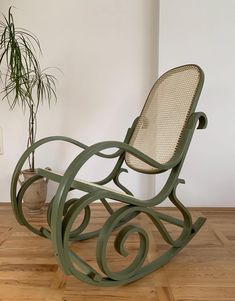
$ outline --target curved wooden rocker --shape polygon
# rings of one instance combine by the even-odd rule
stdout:
[[[77,141],[66,137],[56,136],[44,138],[25,151],[18,163],[13,174],[11,186],[11,201],[17,221],[33,232],[43,237],[51,239],[59,266],[66,275],[73,275],[84,282],[99,286],[112,286],[125,284],[136,280],[163,266],[187,244],[199,230],[205,221],[205,217],[199,217],[194,224],[189,212],[176,197],[176,186],[184,181],[178,178],[195,129],[204,129],[208,123],[205,113],[194,113],[200,95],[204,80],[203,71],[197,65],[185,65],[173,69],[167,72],[158,79],[150,92],[141,114],[134,122],[132,127],[128,129],[124,142],[110,141],[97,143],[89,147]],[[72,144],[84,149],[72,162],[63,175],[44,169],[37,169],[37,174],[28,180],[17,191],[17,182],[22,168],[29,155],[40,146],[49,142],[61,140]],[[23,195],[29,186],[43,176],[59,184],[56,194],[49,205],[47,214],[48,228],[42,227],[38,229],[28,223],[23,213],[22,206]],[[141,173],[150,174],[156,174],[171,170],[169,176],[162,190],[153,198],[146,200],[141,200],[133,196],[131,192],[119,182],[119,175],[123,172],[128,172],[122,166],[124,162],[131,168]],[[108,240],[113,230],[119,227],[121,228],[117,235],[114,243],[116,251],[123,256],[128,255],[124,245],[126,240],[131,233],[137,233],[140,241],[139,250],[129,266],[118,272],[111,271],[107,263],[106,252]],[[148,253],[149,241],[148,233],[142,228],[129,223],[140,213],[149,217],[163,238],[170,246],[169,250],[152,262],[145,265],[144,262]],[[75,179],[76,175],[82,166],[94,155],[109,159],[117,158],[115,167],[107,177],[97,183],[91,183]],[[88,239],[97,236],[96,258],[100,271],[96,270],[70,249],[70,242]],[[100,200],[109,213],[109,217],[101,228],[92,232],[84,232],[90,220],[90,205],[97,200]],[[182,215],[182,220],[159,212],[154,208],[168,197]],[[164,221],[181,228],[181,233],[177,239],[173,239],[165,226]],[[84,197],[67,200],[67,196],[70,190],[79,190],[85,192]],[[113,211],[107,199],[115,200],[124,204],[120,209]],[[84,219],[76,229],[72,229],[75,219],[84,211]],[[110,189],[103,185],[113,181],[123,192]],[[101,151],[116,147],[116,152],[107,155]]]

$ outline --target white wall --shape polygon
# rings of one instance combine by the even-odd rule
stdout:
[[[157,59],[158,11],[157,7],[158,1],[152,0],[74,0],[67,1],[25,0],[17,1],[1,0],[1,12],[6,14],[9,6],[13,5],[17,8],[13,10],[17,24],[30,30],[38,36],[43,50],[42,66],[55,66],[61,69],[63,74],[56,72],[58,79],[58,103],[49,110],[47,105],[40,108],[38,119],[38,139],[46,136],[59,134],[69,136],[89,144],[104,140],[122,140],[128,127],[139,113],[147,94],[157,75]],[[0,125],[3,129],[4,149],[4,156],[0,156],[0,201],[9,201],[9,192],[10,178],[14,167],[25,146],[27,134],[27,118],[18,107],[10,113],[7,103],[2,102],[0,108]],[[37,166],[49,166],[58,169],[63,169],[77,153],[75,148],[69,148],[61,144],[55,144],[37,153]],[[143,197],[154,194],[154,177],[149,181],[133,174],[129,186],[132,190]],[[107,162],[98,161],[80,173],[82,178],[94,180],[106,174],[111,165]]]
[[[157,74],[157,19],[157,0],[95,0],[47,1],[25,0],[17,1],[1,0],[1,11],[6,13],[9,5],[17,6],[14,12],[17,24],[33,31],[40,39],[44,54],[42,61],[43,66],[58,66],[64,73],[57,72],[58,82],[58,103],[49,110],[46,105],[40,108],[38,138],[50,135],[58,134],[70,136],[89,144],[104,140],[122,140],[127,128],[138,113]],[[234,124],[235,108],[234,62],[235,44],[235,2],[231,0],[224,1],[182,0],[175,1],[165,0],[160,3],[159,74],[173,67],[187,63],[197,63],[204,69],[206,78],[202,95],[200,99],[198,109],[206,112],[209,119],[208,129],[196,132],[181,174],[187,183],[178,190],[182,200],[189,206],[234,206],[235,187],[234,183],[235,175],[235,128]],[[6,103],[0,103],[0,125],[3,129],[4,139],[4,156],[0,156],[0,201],[8,201],[10,177],[17,160],[25,146],[27,126],[26,118],[19,108],[10,113]],[[76,154],[75,148],[70,149],[61,144],[54,144],[37,155],[38,166],[49,166],[63,169]],[[149,182],[144,177],[144,186],[141,178],[133,174],[129,187],[135,192],[144,197],[154,192],[154,178]],[[103,176],[111,165],[98,161],[80,173],[84,179],[95,179],[96,175]],[[162,179],[156,179],[156,186],[161,187]],[[124,183],[128,178],[124,175]]]
[[[209,121],[208,128],[203,131],[196,131],[194,138],[183,168],[181,176],[186,179],[186,185],[180,189],[180,194],[185,203],[190,206],[235,206],[235,83],[235,58],[235,0],[224,1],[204,0],[180,0],[176,1],[162,0],[160,4],[159,62],[160,74],[168,69],[181,64],[195,63],[201,66],[205,73],[205,82],[202,95],[199,102],[198,111],[206,111]]]

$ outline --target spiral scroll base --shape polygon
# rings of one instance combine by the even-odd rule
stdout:
[[[106,198],[112,198],[112,194],[106,191],[89,193],[80,198],[72,198],[64,203],[62,213],[62,218],[56,213],[58,217],[54,218],[53,212],[56,200],[54,196],[48,207],[47,217],[48,227],[36,228],[28,222],[23,212],[22,205],[23,196],[28,187],[40,178],[39,174],[24,183],[17,194],[15,200],[16,214],[19,218],[20,223],[36,234],[52,240],[55,244],[55,239],[53,236],[53,223],[57,225],[61,223],[60,233],[56,233],[56,244],[58,239],[61,240],[61,247],[56,255],[59,264],[65,274],[72,275],[86,283],[98,286],[116,286],[126,284],[135,281],[160,268],[172,259],[176,254],[181,251],[200,229],[205,222],[205,218],[199,217],[193,225],[191,216],[187,209],[183,206],[176,196],[176,188],[179,183],[183,183],[183,180],[177,180],[169,196],[170,200],[178,209],[182,214],[183,220],[177,219],[156,211],[156,208],[145,206],[139,202],[139,205],[128,204],[125,200],[124,206],[114,211],[106,200]],[[134,233],[138,234],[139,240],[139,248],[135,257],[127,268],[117,272],[110,271],[107,261],[107,246],[110,236],[116,228],[118,232],[114,241],[115,251],[126,258],[129,254],[125,248],[125,243],[129,236]],[[154,260],[150,263],[144,265],[149,249],[149,238],[148,233],[144,229],[133,224],[134,218],[141,214],[146,215],[151,221],[161,235],[164,241],[168,243],[170,247],[165,253]],[[97,270],[90,265],[82,258],[71,249],[71,242],[79,241],[97,237],[96,259],[99,269]],[[94,231],[86,232],[86,229],[89,224],[91,216],[91,204],[99,198],[110,216],[107,219],[103,226]],[[181,228],[181,233],[177,239],[173,239],[167,230],[163,222],[167,222]],[[83,214],[82,220],[78,226],[74,228],[75,219]]]

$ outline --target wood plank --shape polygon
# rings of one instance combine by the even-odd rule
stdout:
[[[88,285],[71,276],[67,277],[67,284],[63,285],[66,277],[60,272],[56,275],[57,265],[53,252],[51,242],[35,235],[16,223],[9,204],[0,204],[0,301],[66,301],[85,300],[106,301],[125,301],[129,300],[162,301],[235,301],[235,208],[194,208],[190,209],[194,219],[200,215],[207,217],[207,223],[185,249],[180,252],[171,262],[159,270],[134,283],[120,287],[102,288]],[[145,262],[150,262],[169,247],[166,244],[153,226],[150,219],[140,215],[135,219],[135,223],[147,230],[151,241],[150,251]],[[132,235],[125,245],[131,256],[125,259],[117,254],[113,246],[115,235],[113,235],[108,246],[108,257],[110,261],[110,267],[117,270],[126,266],[131,258],[133,259],[139,246],[139,240],[137,235]],[[72,248],[83,258],[86,258],[93,267],[97,267],[95,260],[96,239],[89,240],[73,244]],[[102,225],[108,216],[107,211],[97,203],[92,206],[92,216],[90,229],[94,229]],[[28,216],[30,222],[35,226],[45,225],[45,213],[34,217]],[[178,217],[182,216],[173,208],[162,208],[158,210]],[[175,238],[180,232],[174,226],[166,225]],[[112,204],[113,208],[119,208],[117,204]]]

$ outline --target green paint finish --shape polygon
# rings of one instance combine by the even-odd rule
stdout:
[[[127,132],[124,142],[110,141],[97,143],[89,147],[77,141],[70,138],[59,136],[48,137],[38,141],[26,150],[17,164],[12,177],[11,188],[11,199],[13,211],[18,222],[36,234],[51,240],[56,258],[59,265],[66,274],[70,274],[87,283],[98,286],[114,286],[126,284],[141,278],[166,264],[175,255],[188,243],[199,230],[206,220],[200,216],[193,225],[190,213],[179,200],[176,195],[176,189],[179,183],[185,184],[183,180],[179,179],[179,175],[195,129],[204,129],[207,125],[207,119],[204,113],[194,113],[195,109],[203,84],[203,73],[202,75],[188,120],[181,137],[179,146],[173,158],[165,164],[161,164],[128,144],[138,121],[138,117]],[[73,144],[82,149],[81,153],[73,160],[63,175],[59,175],[51,171],[43,169],[37,169],[37,175],[26,182],[17,191],[17,183],[22,168],[27,159],[38,147],[53,141],[62,141]],[[122,167],[126,151],[130,153],[135,157],[156,168],[158,173],[170,170],[169,176],[161,191],[151,199],[143,200],[134,197],[132,193],[120,182],[119,177],[122,172],[129,172]],[[26,221],[22,208],[22,199],[27,188],[35,181],[43,176],[59,184],[57,191],[49,205],[47,214],[48,228],[37,229]],[[128,256],[125,246],[125,242],[131,233],[138,233],[140,244],[136,256],[129,265],[122,270],[115,272],[111,271],[107,262],[107,245],[113,230],[119,229],[114,244],[115,249],[121,256]],[[86,162],[95,155],[108,159],[117,159],[116,163],[111,173],[102,180],[94,183],[102,186],[94,186],[76,180],[75,176]],[[144,214],[150,219],[162,237],[169,245],[169,250],[148,264],[143,265],[149,250],[149,240],[148,233],[142,228],[130,223],[138,214]],[[85,240],[97,236],[96,259],[100,270],[96,270],[70,249],[71,242]],[[90,205],[99,199],[109,214],[109,216],[101,228],[91,232],[85,231],[90,222],[91,210]],[[172,203],[182,213],[182,219],[177,218],[158,212],[156,206],[162,203],[168,197]],[[181,233],[177,239],[173,239],[171,235],[167,230],[163,222],[167,222],[181,228]],[[113,181],[124,193],[107,190],[102,185]],[[114,211],[106,199],[111,199],[122,203],[123,207]],[[82,197],[68,199],[70,190],[77,190],[85,193]],[[79,226],[74,229],[73,225],[75,221],[83,213],[83,218]],[[117,150],[108,155],[102,152],[113,148]]]

